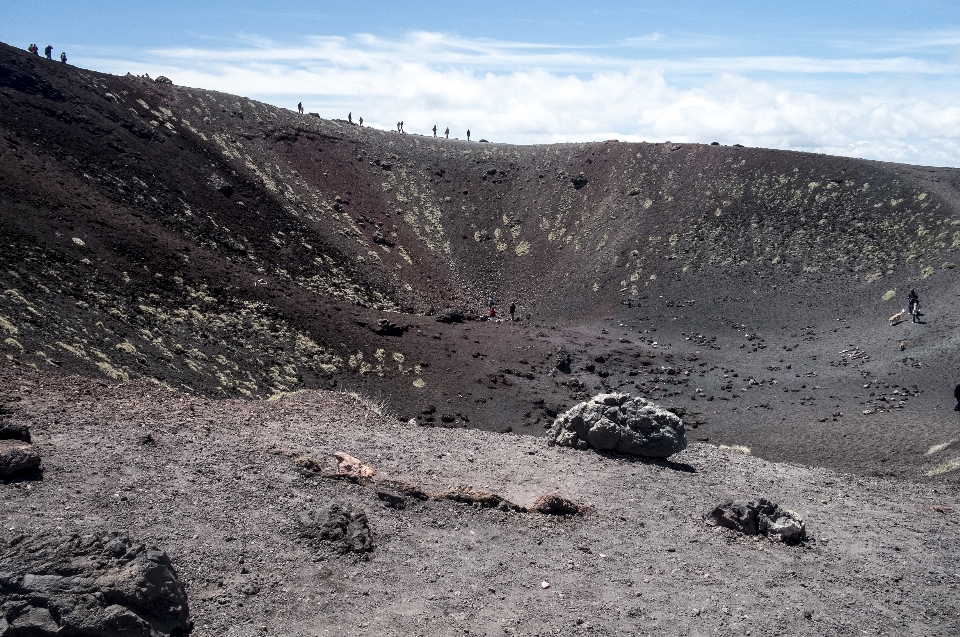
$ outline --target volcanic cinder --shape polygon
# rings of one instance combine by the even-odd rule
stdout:
[[[3,538],[117,533],[163,550],[184,583],[195,634],[682,634],[734,633],[951,635],[957,633],[958,414],[951,410],[960,361],[955,301],[960,240],[960,171],[735,146],[606,142],[518,147],[397,133],[316,117],[218,92],[84,70],[0,47],[0,426],[29,431],[42,468],[2,482]],[[689,446],[666,461],[548,446],[545,434],[557,415],[597,394],[626,393],[650,400],[682,418]],[[793,547],[707,525],[703,518],[720,503],[761,498],[795,512],[805,521],[808,539]],[[370,524],[363,552],[328,550],[300,530],[301,515],[333,503]],[[377,471],[370,479],[340,480],[333,471],[335,451],[351,454]],[[581,512],[567,517],[522,511],[547,494],[575,503]],[[889,324],[913,287],[921,295],[922,321]],[[461,498],[418,498],[394,489],[378,498],[379,480]],[[504,321],[486,321],[488,296]]]

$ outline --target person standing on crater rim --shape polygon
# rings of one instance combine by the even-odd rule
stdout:
[[[467,141],[470,141],[470,131],[468,128],[466,132]]]
[[[437,135],[437,127],[438,126],[434,125],[432,131],[433,129],[433,136],[436,137]]]
[[[45,48],[44,50],[45,54],[45,57],[52,60],[52,53],[53,49],[52,45],[48,44]]]
[[[359,126],[362,127],[363,125],[363,119],[364,118],[360,117],[358,119]]]
[[[449,139],[449,136],[450,130],[448,126],[445,130],[444,135],[445,133],[445,138]]]
[[[60,57],[60,59],[61,63],[66,64],[67,62],[67,56],[65,52],[61,52]]]
[[[302,103],[303,102],[299,102],[297,106],[298,110],[300,114],[303,114],[304,110]]]
[[[352,112],[349,112],[348,115],[348,123],[353,123],[352,120]]]
[[[909,314],[911,315],[913,323],[919,323],[919,298],[915,289],[911,289],[908,298],[908,302]]]

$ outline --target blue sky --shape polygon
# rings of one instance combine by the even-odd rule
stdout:
[[[467,127],[490,140],[523,143],[608,139],[737,143],[926,164],[960,166],[960,11],[954,2],[924,0],[909,2],[568,2],[288,2],[14,2],[3,0],[0,40],[22,48],[33,42],[68,51],[71,63],[105,72],[165,74],[181,85],[218,89],[292,108],[301,99],[309,109],[328,117],[363,116],[368,124],[388,128],[403,118],[407,130],[425,132],[435,123],[460,135]]]

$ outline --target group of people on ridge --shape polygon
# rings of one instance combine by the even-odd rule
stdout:
[[[396,129],[398,133],[407,133],[404,129],[404,123],[402,120],[396,123]],[[304,108],[302,102],[298,102],[297,109],[300,114],[304,114]],[[437,138],[438,129],[435,124],[432,129],[433,136]],[[446,127],[443,134],[449,140],[450,128]],[[353,123],[352,112],[348,113],[347,121],[352,124]],[[466,132],[467,141],[470,141],[471,132],[468,128]],[[359,116],[358,121],[359,126],[363,127],[363,118]],[[63,54],[63,59],[65,62],[65,54]]]
[[[44,54],[46,58],[52,60],[52,55],[53,49],[52,45],[47,44],[44,50]],[[39,56],[39,47],[35,44],[29,44],[28,51],[33,54]],[[61,52],[60,57],[60,61],[65,64],[67,61],[67,57],[65,52]]]

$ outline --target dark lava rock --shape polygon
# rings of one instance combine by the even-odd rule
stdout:
[[[41,459],[39,453],[34,446],[21,440],[8,440],[0,440],[0,476],[6,476],[40,469]]]
[[[375,231],[372,237],[373,242],[381,245],[392,246],[396,244],[389,239],[379,231]]]
[[[572,358],[570,354],[566,349],[561,347],[557,349],[554,355],[554,364],[556,368],[563,373],[569,374],[571,371]]]
[[[125,536],[114,534],[103,536],[74,534],[68,537],[20,536],[8,542],[0,540],[0,635],[18,636],[67,635],[78,637],[180,637],[189,634],[191,627],[186,593],[167,555],[156,547],[133,543]]]
[[[170,79],[162,75],[157,77],[154,81],[155,83],[162,84],[167,84],[171,85],[174,83]]]
[[[31,436],[28,427],[24,424],[20,423],[16,423],[0,420],[0,440],[17,440],[28,443],[31,442]]]
[[[579,175],[572,178],[571,181],[575,189],[579,190],[586,186],[589,181],[587,177],[581,172]]]
[[[218,174],[214,173],[208,180],[208,184],[215,190],[227,197],[231,196],[233,192],[233,186]]]
[[[754,500],[733,500],[722,503],[709,512],[705,519],[708,524],[732,529],[746,535],[756,535],[761,534],[775,540],[791,543],[806,539],[805,524],[797,514],[767,500],[762,498]]]
[[[465,319],[464,313],[448,308],[442,311],[436,318],[435,320],[442,323],[462,323]]]
[[[406,500],[401,494],[389,489],[383,488],[378,488],[376,491],[376,496],[385,506],[396,509],[404,509],[406,506]]]
[[[377,323],[377,327],[372,330],[378,335],[399,336],[403,336],[405,329],[393,323],[386,319],[379,319]]]
[[[581,507],[572,501],[561,496],[553,494],[547,494],[538,498],[528,511],[549,515],[575,515],[581,513]]]
[[[548,434],[550,444],[570,446],[580,449],[594,448],[645,457],[665,458],[686,448],[687,444],[683,422],[676,415],[641,397],[634,397],[626,393],[598,394],[587,402],[580,403],[556,418]]]
[[[357,552],[362,553],[372,551],[373,545],[371,533],[365,512],[348,508],[340,502],[334,501],[317,510],[309,510],[300,514],[301,536],[325,542],[341,553]]]

